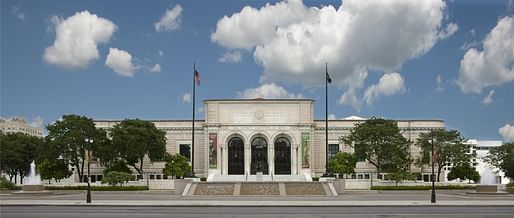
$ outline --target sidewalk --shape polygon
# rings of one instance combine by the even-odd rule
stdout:
[[[514,206],[514,195],[466,195],[464,191],[449,191],[437,191],[437,203],[430,203],[430,192],[423,191],[353,191],[337,196],[184,196],[176,195],[168,191],[143,191],[121,192],[92,192],[92,203],[88,205],[85,201],[85,191],[57,191],[51,195],[15,195],[5,192],[0,194],[0,205],[5,206],[9,205],[62,206],[170,206],[263,206],[271,207],[274,206],[286,206],[290,207],[313,206],[325,207],[338,206],[456,206]]]
[[[86,206],[237,206],[286,206],[290,207],[305,206],[318,206],[322,207],[341,206],[514,206],[514,201],[503,200],[487,201],[471,201],[467,200],[461,201],[439,201],[433,204],[428,201],[336,201],[332,200],[328,201],[290,201],[286,200],[266,201],[261,201],[257,200],[251,201],[219,200],[188,200],[180,201],[176,200],[166,201],[148,201],[126,200],[96,200],[89,204],[82,200],[24,200],[2,200],[0,205],[3,206],[23,205],[46,206],[79,206],[77,205]]]

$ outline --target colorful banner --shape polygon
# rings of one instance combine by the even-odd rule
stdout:
[[[302,164],[302,168],[309,168],[310,166],[309,157],[310,159],[310,142],[309,138],[310,134],[308,133],[302,133],[301,136],[301,150]]]
[[[217,133],[209,133],[209,168],[212,169],[216,169],[217,167]]]

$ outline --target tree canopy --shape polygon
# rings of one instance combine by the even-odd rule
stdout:
[[[166,160],[165,168],[163,169],[163,173],[168,176],[170,176],[174,178],[183,178],[185,175],[191,171],[191,167],[189,163],[185,157],[179,154],[170,155],[168,153],[165,158]]]
[[[456,130],[436,129],[431,132],[425,133],[421,133],[416,143],[421,147],[421,159],[420,163],[426,165],[431,165],[433,159],[437,170],[437,181],[440,182],[440,174],[443,168],[447,164],[451,164],[454,166],[466,164],[470,164],[472,159],[475,155],[470,152],[472,144],[465,143],[465,138],[460,136],[460,132]],[[434,144],[434,157],[432,157],[432,141]]]
[[[354,168],[355,170],[357,160],[354,154],[343,152],[338,152],[332,158],[329,162],[329,166],[330,172],[337,173],[341,175],[349,174],[354,173]]]
[[[514,142],[509,142],[511,143],[506,143],[498,147],[492,148],[489,152],[489,153],[486,157],[486,162],[497,168],[505,173],[505,176],[509,178],[514,180]]]
[[[62,157],[65,161],[76,169],[80,182],[83,182],[84,168],[86,157],[86,151],[93,148],[95,143],[102,143],[102,139],[105,138],[105,132],[96,128],[93,120],[84,116],[74,115],[64,115],[61,119],[47,126],[48,131],[47,140],[56,146]]]
[[[166,152],[166,143],[165,132],[156,128],[154,124],[150,122],[137,119],[126,119],[115,125],[110,133],[112,140],[112,145],[114,149],[119,155],[128,165],[133,167],[140,175],[143,171],[143,162],[145,155],[152,161],[158,161],[163,160]]]
[[[1,170],[7,173],[11,182],[16,175],[20,175],[20,183],[23,183],[23,179],[29,172],[32,161],[36,160],[36,150],[44,141],[40,138],[35,136],[31,136],[23,133],[8,133],[6,134],[0,133],[0,145],[1,149],[0,156],[0,162]],[[16,184],[16,178],[15,181]]]
[[[357,123],[354,128],[350,130],[350,134],[340,138],[345,143],[353,146],[356,152],[356,155],[362,157],[376,168],[379,173],[387,172],[395,172],[401,169],[407,169],[411,162],[409,151],[410,142],[401,134],[396,122],[393,120],[378,118],[373,117],[361,123]]]
[[[471,180],[477,183],[480,181],[480,175],[476,169],[470,165],[468,164],[459,164],[461,165],[453,166],[447,176],[447,179],[450,180],[460,179],[463,180]]]

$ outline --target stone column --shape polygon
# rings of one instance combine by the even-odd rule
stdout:
[[[228,151],[227,144],[222,144],[221,146],[221,150],[222,154],[221,156],[222,170],[221,174],[224,175],[228,175]]]
[[[274,170],[274,163],[275,159],[274,154],[274,144],[273,142],[268,145],[268,159],[269,175],[273,175],[275,174]]]
[[[251,152],[250,142],[246,142],[244,146],[244,159],[245,157],[244,163],[245,175],[250,175],[250,172]]]
[[[297,160],[298,156],[297,154],[298,144],[295,144],[291,146],[292,151],[291,152],[291,167],[292,165],[291,175],[296,175],[297,173],[297,165],[298,161]]]

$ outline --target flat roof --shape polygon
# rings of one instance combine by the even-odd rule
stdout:
[[[312,99],[269,99],[259,98],[256,98],[252,99],[205,99],[204,102],[213,101],[218,101],[235,102],[233,101],[240,102],[274,102],[279,101],[286,102],[303,101],[307,101],[314,102],[314,100]]]

